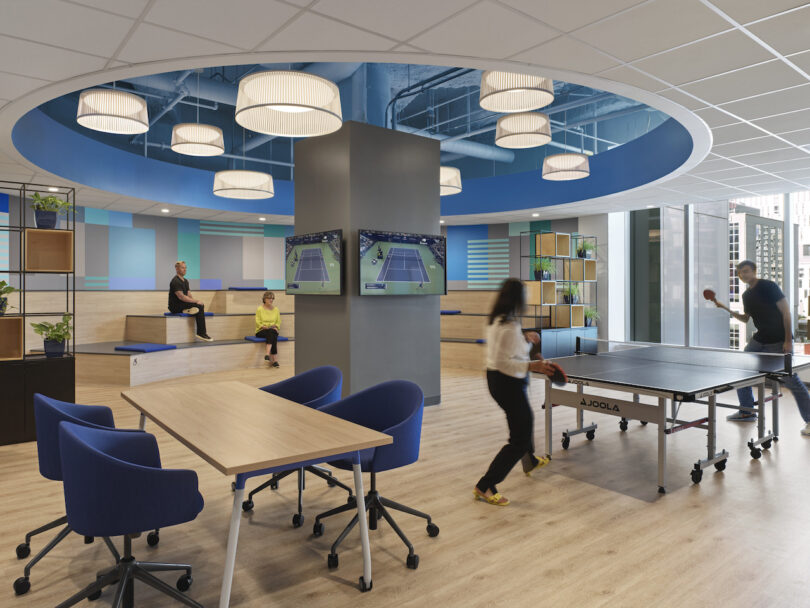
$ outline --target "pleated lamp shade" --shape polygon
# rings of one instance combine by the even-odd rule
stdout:
[[[235,118],[236,122],[245,128],[255,132],[277,136],[294,137],[306,137],[324,135],[338,130],[342,125],[342,117],[339,90],[334,83],[321,77],[306,73],[289,71],[265,71],[248,75],[239,82]]]
[[[171,149],[177,153],[194,156],[216,156],[224,153],[224,142],[222,130],[218,127],[211,125],[195,123],[181,123],[173,126],[171,142]]]
[[[545,157],[542,169],[542,175],[543,179],[554,181],[563,181],[581,179],[590,176],[589,163],[589,159],[587,155],[579,153],[561,153]]]
[[[259,199],[270,198],[274,196],[274,189],[272,176],[262,172],[243,170],[227,170],[217,172],[214,179],[213,194],[222,197],[240,199]]]
[[[521,149],[536,147],[547,144],[551,139],[550,122],[547,115],[539,112],[524,112],[513,114],[508,114],[500,117],[497,122],[495,141],[496,145],[506,148]]]
[[[484,71],[481,78],[480,95],[479,101],[481,108],[494,112],[507,113],[524,112],[539,109],[552,103],[554,99],[554,85],[552,79],[533,75],[494,71]]]
[[[460,193],[462,190],[461,174],[458,168],[447,166],[440,166],[440,196],[446,196]]]
[[[148,109],[146,101],[137,95],[117,89],[109,89],[98,88],[81,91],[77,111],[77,123],[87,128],[103,132],[115,134],[139,134],[149,131]]]

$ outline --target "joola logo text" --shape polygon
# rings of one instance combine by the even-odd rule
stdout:
[[[594,400],[595,399],[587,400],[583,398],[580,404],[582,406],[588,407],[608,410],[618,412],[620,411],[617,405],[614,405],[604,401]]]

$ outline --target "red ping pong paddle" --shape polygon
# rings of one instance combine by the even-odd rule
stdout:
[[[550,377],[552,383],[559,386],[563,386],[567,384],[568,380],[567,376],[562,368],[556,363],[548,362],[549,366],[554,369],[554,373]]]
[[[703,292],[703,296],[705,299],[713,302],[716,301],[716,295],[714,291],[710,289],[704,289]]]

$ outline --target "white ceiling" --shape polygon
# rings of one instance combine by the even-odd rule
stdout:
[[[636,86],[639,98],[672,100],[698,117],[710,127],[714,142],[709,154],[684,175],[623,194],[538,211],[545,218],[810,189],[810,2],[779,0],[447,0],[228,0],[1,0],[0,5],[0,153],[0,179],[70,183],[36,168],[15,152],[10,137],[10,118],[39,103],[54,84],[73,83],[64,92],[119,77],[122,70],[155,73],[186,66],[264,62],[295,50],[300,60],[378,60],[490,67],[494,65],[547,69],[577,83],[594,77],[612,81],[617,91]],[[258,216],[170,206],[80,187],[78,202],[111,209],[161,214],[161,208],[170,208],[170,216],[256,222]],[[448,223],[531,219],[531,209],[518,212],[447,218]],[[291,219],[267,215],[267,221],[289,223]],[[118,76],[103,73],[116,68]]]

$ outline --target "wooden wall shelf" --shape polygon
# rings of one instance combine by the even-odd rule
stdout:
[[[597,281],[597,275],[596,260],[584,259],[584,281]]]
[[[19,360],[23,358],[23,316],[0,316],[0,361]]]
[[[563,233],[547,232],[549,233],[540,233],[535,235],[535,255],[546,257],[570,257],[571,253],[571,234]]]
[[[73,257],[74,245],[73,241],[74,235],[73,231],[66,230],[25,229],[25,262],[24,267],[26,272],[72,273],[74,269],[74,261]]]

